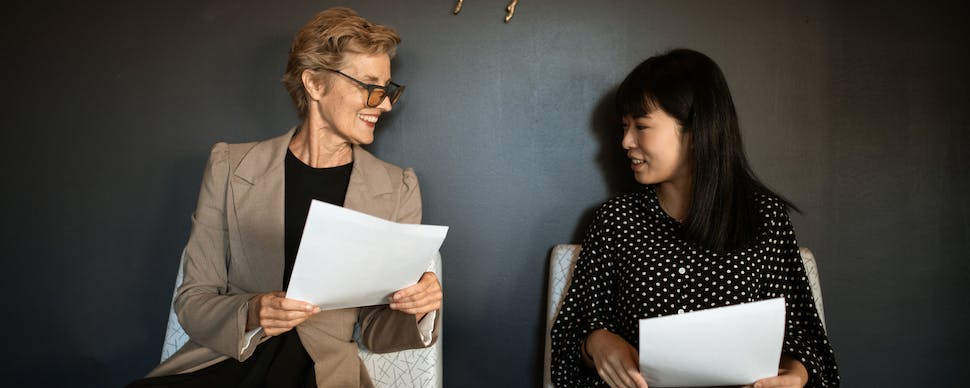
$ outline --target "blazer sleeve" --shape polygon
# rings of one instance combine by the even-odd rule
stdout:
[[[226,211],[228,184],[230,173],[229,144],[219,142],[212,149],[203,177],[197,207],[192,216],[192,228],[185,252],[185,263],[183,269],[183,282],[178,290],[174,306],[179,322],[192,341],[226,356],[243,360],[251,355],[256,346],[247,346],[245,352],[241,351],[244,345],[248,303],[253,294],[228,294],[229,238]]]
[[[414,315],[392,310],[386,305],[362,307],[358,320],[361,330],[360,342],[372,352],[383,353],[425,347],[419,331]],[[403,223],[420,223],[422,215],[420,191],[416,175],[412,168],[407,168],[397,178],[395,183],[400,182],[400,188],[392,221]],[[431,341],[428,346],[436,341],[440,328],[441,313],[440,309],[436,315]]]

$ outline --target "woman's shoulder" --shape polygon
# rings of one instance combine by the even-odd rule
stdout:
[[[757,209],[758,214],[763,217],[772,218],[776,218],[780,216],[788,214],[789,206],[787,202],[773,193],[765,191],[758,191],[753,197],[755,204],[754,208]]]
[[[757,212],[758,228],[764,232],[773,233],[783,232],[787,234],[791,234],[791,223],[789,213],[791,206],[786,200],[770,192],[759,192],[754,196],[755,208]]]
[[[403,181],[404,184],[408,184],[411,180],[416,182],[417,178],[413,168],[403,168],[391,163],[385,161],[375,156],[361,146],[354,146],[354,163],[364,172],[376,174],[386,174],[389,179],[393,182]]]
[[[603,219],[615,219],[627,217],[631,212],[638,211],[643,211],[645,207],[655,196],[653,190],[648,187],[628,193],[615,196],[602,203],[596,210],[596,218]]]
[[[618,195],[611,198],[602,204],[603,207],[626,207],[642,203],[646,200],[655,195],[649,187],[645,187],[628,193]]]
[[[251,170],[256,174],[262,174],[281,166],[293,131],[291,130],[284,134],[271,138],[257,141],[234,143],[221,142],[214,145],[212,150],[213,154],[222,153],[224,158],[228,163],[231,169],[236,170],[244,169]]]
[[[283,163],[289,140],[293,135],[292,129],[282,135],[267,139],[256,141],[235,143],[225,142],[217,142],[211,146],[206,171],[211,174],[230,176],[237,175],[252,182],[259,177],[268,174],[272,174],[282,170]]]
[[[377,157],[362,147],[357,145],[353,146],[354,162],[362,167],[370,169],[377,169],[385,171],[392,175],[400,175],[405,169]]]
[[[239,161],[252,152],[272,154],[279,153],[279,151],[285,151],[293,132],[293,128],[284,134],[270,138],[260,140],[245,142],[227,142],[223,141],[215,143],[211,148],[211,154],[215,155],[219,154],[226,158],[230,158],[234,160]]]

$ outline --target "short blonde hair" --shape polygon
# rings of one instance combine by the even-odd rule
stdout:
[[[401,40],[396,31],[391,28],[368,21],[349,8],[338,7],[325,10],[319,13],[298,32],[294,38],[290,49],[285,73],[282,80],[294,103],[301,119],[305,119],[309,103],[307,93],[303,84],[302,75],[305,70],[318,71],[326,69],[341,69],[345,64],[345,53],[364,54],[386,54],[393,58],[397,46]]]

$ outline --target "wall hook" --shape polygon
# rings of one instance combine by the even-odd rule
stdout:
[[[511,0],[509,4],[508,4],[506,8],[507,14],[504,19],[506,24],[508,24],[514,15],[515,10],[519,0]],[[463,4],[463,0],[458,0],[453,10],[453,14],[456,15],[461,11]]]
[[[506,6],[507,14],[504,20],[506,24],[508,24],[514,15],[515,10],[518,3],[518,0],[511,0],[507,7]]]

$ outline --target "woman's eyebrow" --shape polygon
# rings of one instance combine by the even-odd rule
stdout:
[[[363,81],[370,83],[377,83],[379,82],[379,78],[377,76],[373,75],[365,75],[361,78],[363,78]]]

